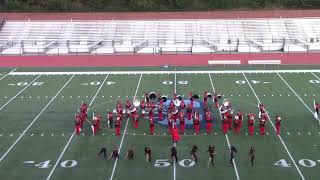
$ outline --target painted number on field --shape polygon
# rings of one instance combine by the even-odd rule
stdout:
[[[320,82],[320,80],[309,80],[309,83],[315,84],[319,84]]]
[[[76,166],[77,165],[77,161],[73,160],[66,160],[60,163],[60,165],[61,167],[66,168],[71,168]],[[36,167],[42,169],[50,168],[52,165],[50,164],[51,160],[47,160],[42,162],[41,162],[34,165]],[[25,164],[33,164],[36,162],[32,161],[24,161]]]
[[[7,85],[14,86],[26,86],[30,83],[26,82],[19,82],[17,83],[10,83]],[[44,82],[34,82],[30,85],[36,86],[40,86],[44,84]]]
[[[80,84],[82,85],[86,85],[97,86],[102,84],[102,82],[98,81],[92,81],[94,82],[84,83]],[[106,84],[104,85],[111,85],[117,83],[112,81],[108,81],[104,83]]]
[[[168,85],[174,84],[174,82],[172,81],[163,81],[163,84]],[[188,81],[177,81],[177,83],[183,85],[187,85],[188,83]]]
[[[169,159],[157,159],[154,164],[155,167],[167,167],[171,165],[169,161]],[[195,165],[195,162],[193,160],[189,159],[183,159],[179,161],[178,164],[183,167],[191,167]]]
[[[298,162],[298,164],[304,167],[315,167],[317,165],[315,161],[308,159],[300,159]],[[273,165],[280,167],[291,167],[291,164],[288,164],[286,160],[284,159],[282,159],[278,161]],[[320,162],[319,159],[318,162]]]
[[[255,84],[262,84],[260,83],[266,84],[271,82],[262,81],[254,80],[250,80],[250,83]],[[248,83],[244,80],[236,80],[235,83],[238,84],[245,84]]]

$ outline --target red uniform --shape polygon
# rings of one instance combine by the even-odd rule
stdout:
[[[214,93],[213,98],[214,98],[215,108],[219,108],[219,104],[218,97],[217,93]]]
[[[184,113],[182,110],[179,114],[179,118],[180,128],[180,133],[183,134],[184,134],[185,128],[185,120]]]
[[[168,130],[171,135],[172,133],[172,127],[174,120],[172,119],[174,119],[172,114],[169,114],[168,117]]]
[[[178,131],[178,129],[175,123],[172,128],[172,138],[173,142],[179,142],[180,141],[180,137]]]
[[[198,135],[200,131],[200,115],[197,113],[196,112],[193,120],[193,123],[196,135],[197,134]]]
[[[159,121],[162,121],[163,119],[163,107],[161,104],[158,109],[158,115]]]
[[[229,112],[227,112],[226,115],[227,115],[228,123],[228,129],[231,130],[232,130],[232,124],[233,118],[233,114]]]
[[[144,117],[145,113],[145,107],[146,109],[145,102],[144,100],[141,100],[140,104],[141,112],[141,117]]]
[[[139,120],[138,115],[138,113],[134,113],[133,116],[132,120],[134,125],[134,128],[137,129],[138,127]]]
[[[207,93],[205,90],[203,100],[203,107],[206,108],[207,106],[208,96],[207,98]]]
[[[277,115],[276,118],[276,131],[277,135],[280,135],[281,123],[281,119],[280,115]]]
[[[96,135],[98,130],[98,122],[96,118],[95,120],[94,118],[93,123],[91,127],[93,135]]]
[[[206,112],[206,118],[205,116],[206,120],[206,133],[209,134],[212,132],[212,119],[211,112],[209,111]]]
[[[319,115],[320,104],[317,102],[315,104],[315,110],[317,115]]]
[[[81,124],[79,116],[77,114],[75,121],[75,130],[77,135],[79,135],[81,131]]]
[[[192,109],[191,104],[188,104],[187,109],[187,119],[190,120],[191,120],[192,116]]]
[[[121,123],[120,118],[121,117],[117,117],[116,121],[115,122],[115,127],[116,133],[115,131],[116,135],[116,136],[120,136]]]
[[[150,117],[149,120],[149,129],[150,135],[154,135],[154,132],[155,126],[153,117]]]
[[[261,103],[259,105],[259,119],[262,115],[262,114],[266,113],[264,105]]]
[[[238,115],[236,115],[234,121],[234,133],[238,135],[239,135],[240,131],[241,120],[240,120]]]
[[[228,119],[226,115],[224,115],[223,118],[222,123],[223,133],[226,134],[229,128]]]
[[[251,112],[248,116],[248,128],[249,134],[251,137],[254,133],[254,125],[255,119],[254,121],[254,116]]]
[[[180,107],[181,110],[184,111],[186,107],[186,106],[183,100],[181,100]]]
[[[263,114],[260,119],[260,135],[264,135],[265,133],[265,128],[267,119],[266,114]]]
[[[108,122],[108,127],[111,127],[112,129],[113,119],[113,113],[110,111],[109,111],[107,116]]]
[[[189,93],[190,104],[193,109],[194,106],[194,98],[192,96],[192,92]]]
[[[240,127],[239,132],[242,127],[243,123],[243,113],[242,112],[238,112],[237,116],[239,117],[239,124],[240,122],[239,126],[240,124],[239,129]]]

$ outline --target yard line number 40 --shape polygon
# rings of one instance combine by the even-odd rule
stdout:
[[[77,163],[77,161],[73,160],[66,160],[62,162],[61,161],[60,166],[63,168],[71,168],[76,167]],[[53,165],[50,165],[51,160],[45,160],[47,161],[40,162],[34,165],[36,167],[41,169],[45,169],[50,167],[51,166]],[[33,164],[36,162],[34,161],[26,161],[23,163],[28,164]]]
[[[316,166],[316,162],[312,160],[308,159],[300,159],[298,162],[300,166],[311,168],[309,167],[314,167]],[[279,167],[286,168],[291,167],[291,164],[287,163],[288,162],[284,159],[281,159],[274,164],[274,165]],[[319,162],[320,162],[320,160],[316,160]]]

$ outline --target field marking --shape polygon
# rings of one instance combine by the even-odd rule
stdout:
[[[286,81],[278,72],[277,74],[281,79],[287,86],[296,96],[303,104],[311,113],[312,115],[314,113],[308,106],[300,97],[294,90]],[[319,123],[320,125],[320,120],[318,119],[317,119]]]
[[[88,71],[60,72],[10,72],[9,75],[62,75],[74,75],[72,74],[81,75],[104,75],[108,74],[117,75],[137,75],[144,74],[142,75],[162,74],[176,74],[174,73],[181,74],[203,74],[207,73],[218,74],[231,74],[252,73],[300,73],[315,72],[319,74],[320,70],[316,69],[312,70],[304,69],[306,70],[216,70],[184,71]]]
[[[32,85],[32,83],[38,79],[41,75],[39,75],[34,79],[26,86],[21,90],[14,96],[2,106],[0,107],[0,111],[6,106],[19,95],[26,89],[31,85]]]
[[[63,150],[59,156],[56,162],[46,179],[49,180],[61,159],[69,145],[72,140],[74,136],[76,131],[74,131],[70,137],[68,141]],[[105,82],[109,76],[109,73],[104,79],[100,86],[96,92],[94,96],[89,104],[88,109],[90,109],[90,107],[96,98],[98,94],[103,86]]]
[[[238,180],[240,180],[239,174],[237,168],[236,163],[234,158],[233,161],[234,169],[237,179]],[[212,89],[215,94],[215,89],[213,83],[212,78],[210,73],[208,73]],[[229,135],[225,134],[226,140],[227,140],[228,148],[231,149],[231,147],[228,136]],[[219,112],[221,119],[222,119],[221,113]]]
[[[1,158],[0,161],[1,164],[2,161],[11,150],[18,142],[28,130],[40,116],[47,108],[59,94],[69,83],[73,78],[76,75],[74,75],[69,78],[69,79],[57,93],[47,104],[33,120],[28,126],[21,134],[16,140],[5,153]]]
[[[122,135],[121,141],[119,146],[119,150],[118,154],[120,154],[120,153],[124,139],[126,132],[129,120],[129,118],[127,118],[127,119],[124,131]],[[141,74],[136,88],[134,98],[133,97],[133,102],[135,101],[137,94],[141,81],[143,74]],[[112,180],[113,179],[116,167],[117,166],[118,158],[116,158],[112,171],[110,178],[110,180]]]
[[[299,168],[296,163],[287,147],[284,142],[282,138],[279,133],[279,135],[277,135],[282,144],[287,152],[287,154],[288,154],[290,158],[297,170],[302,180],[306,180],[305,179]],[[261,102],[255,91],[248,80],[244,73],[241,75],[243,75],[252,91],[254,94],[258,102],[261,103]],[[270,120],[269,122],[270,122],[274,130],[276,131],[276,129],[272,121],[272,120],[269,115],[270,112],[267,112],[266,114]]]
[[[9,75],[16,70],[16,68],[14,69],[8,73],[4,75],[4,76],[0,78],[0,81]]]

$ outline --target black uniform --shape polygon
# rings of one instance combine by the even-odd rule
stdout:
[[[119,158],[119,153],[118,149],[113,149],[112,154],[112,158]]]
[[[171,158],[174,159],[175,157],[176,164],[178,162],[177,151],[176,147],[172,147],[171,150]]]
[[[216,146],[212,145],[213,146],[209,145],[207,152],[209,152],[209,158],[211,158],[211,163],[213,167],[214,165],[214,161],[215,151],[215,147]]]
[[[237,149],[233,146],[231,146],[230,151],[230,163],[233,167],[233,160],[235,156],[235,153],[237,153]]]
[[[251,165],[254,166],[255,153],[255,149],[252,147],[251,146],[249,153]]]
[[[196,152],[198,148],[195,144],[192,148],[191,152],[190,150],[190,154],[194,159],[196,163],[198,160],[198,156],[197,158]]]
[[[146,157],[148,154],[148,160],[147,158],[148,162],[151,162],[151,149],[149,147],[145,147],[144,152]]]
[[[99,157],[101,155],[102,153],[105,159],[107,155],[106,154],[106,148],[105,147],[101,148],[101,149],[98,154]]]
[[[127,154],[127,158],[132,160],[134,156],[134,151],[131,147],[130,150],[129,148],[127,153],[129,154]]]

